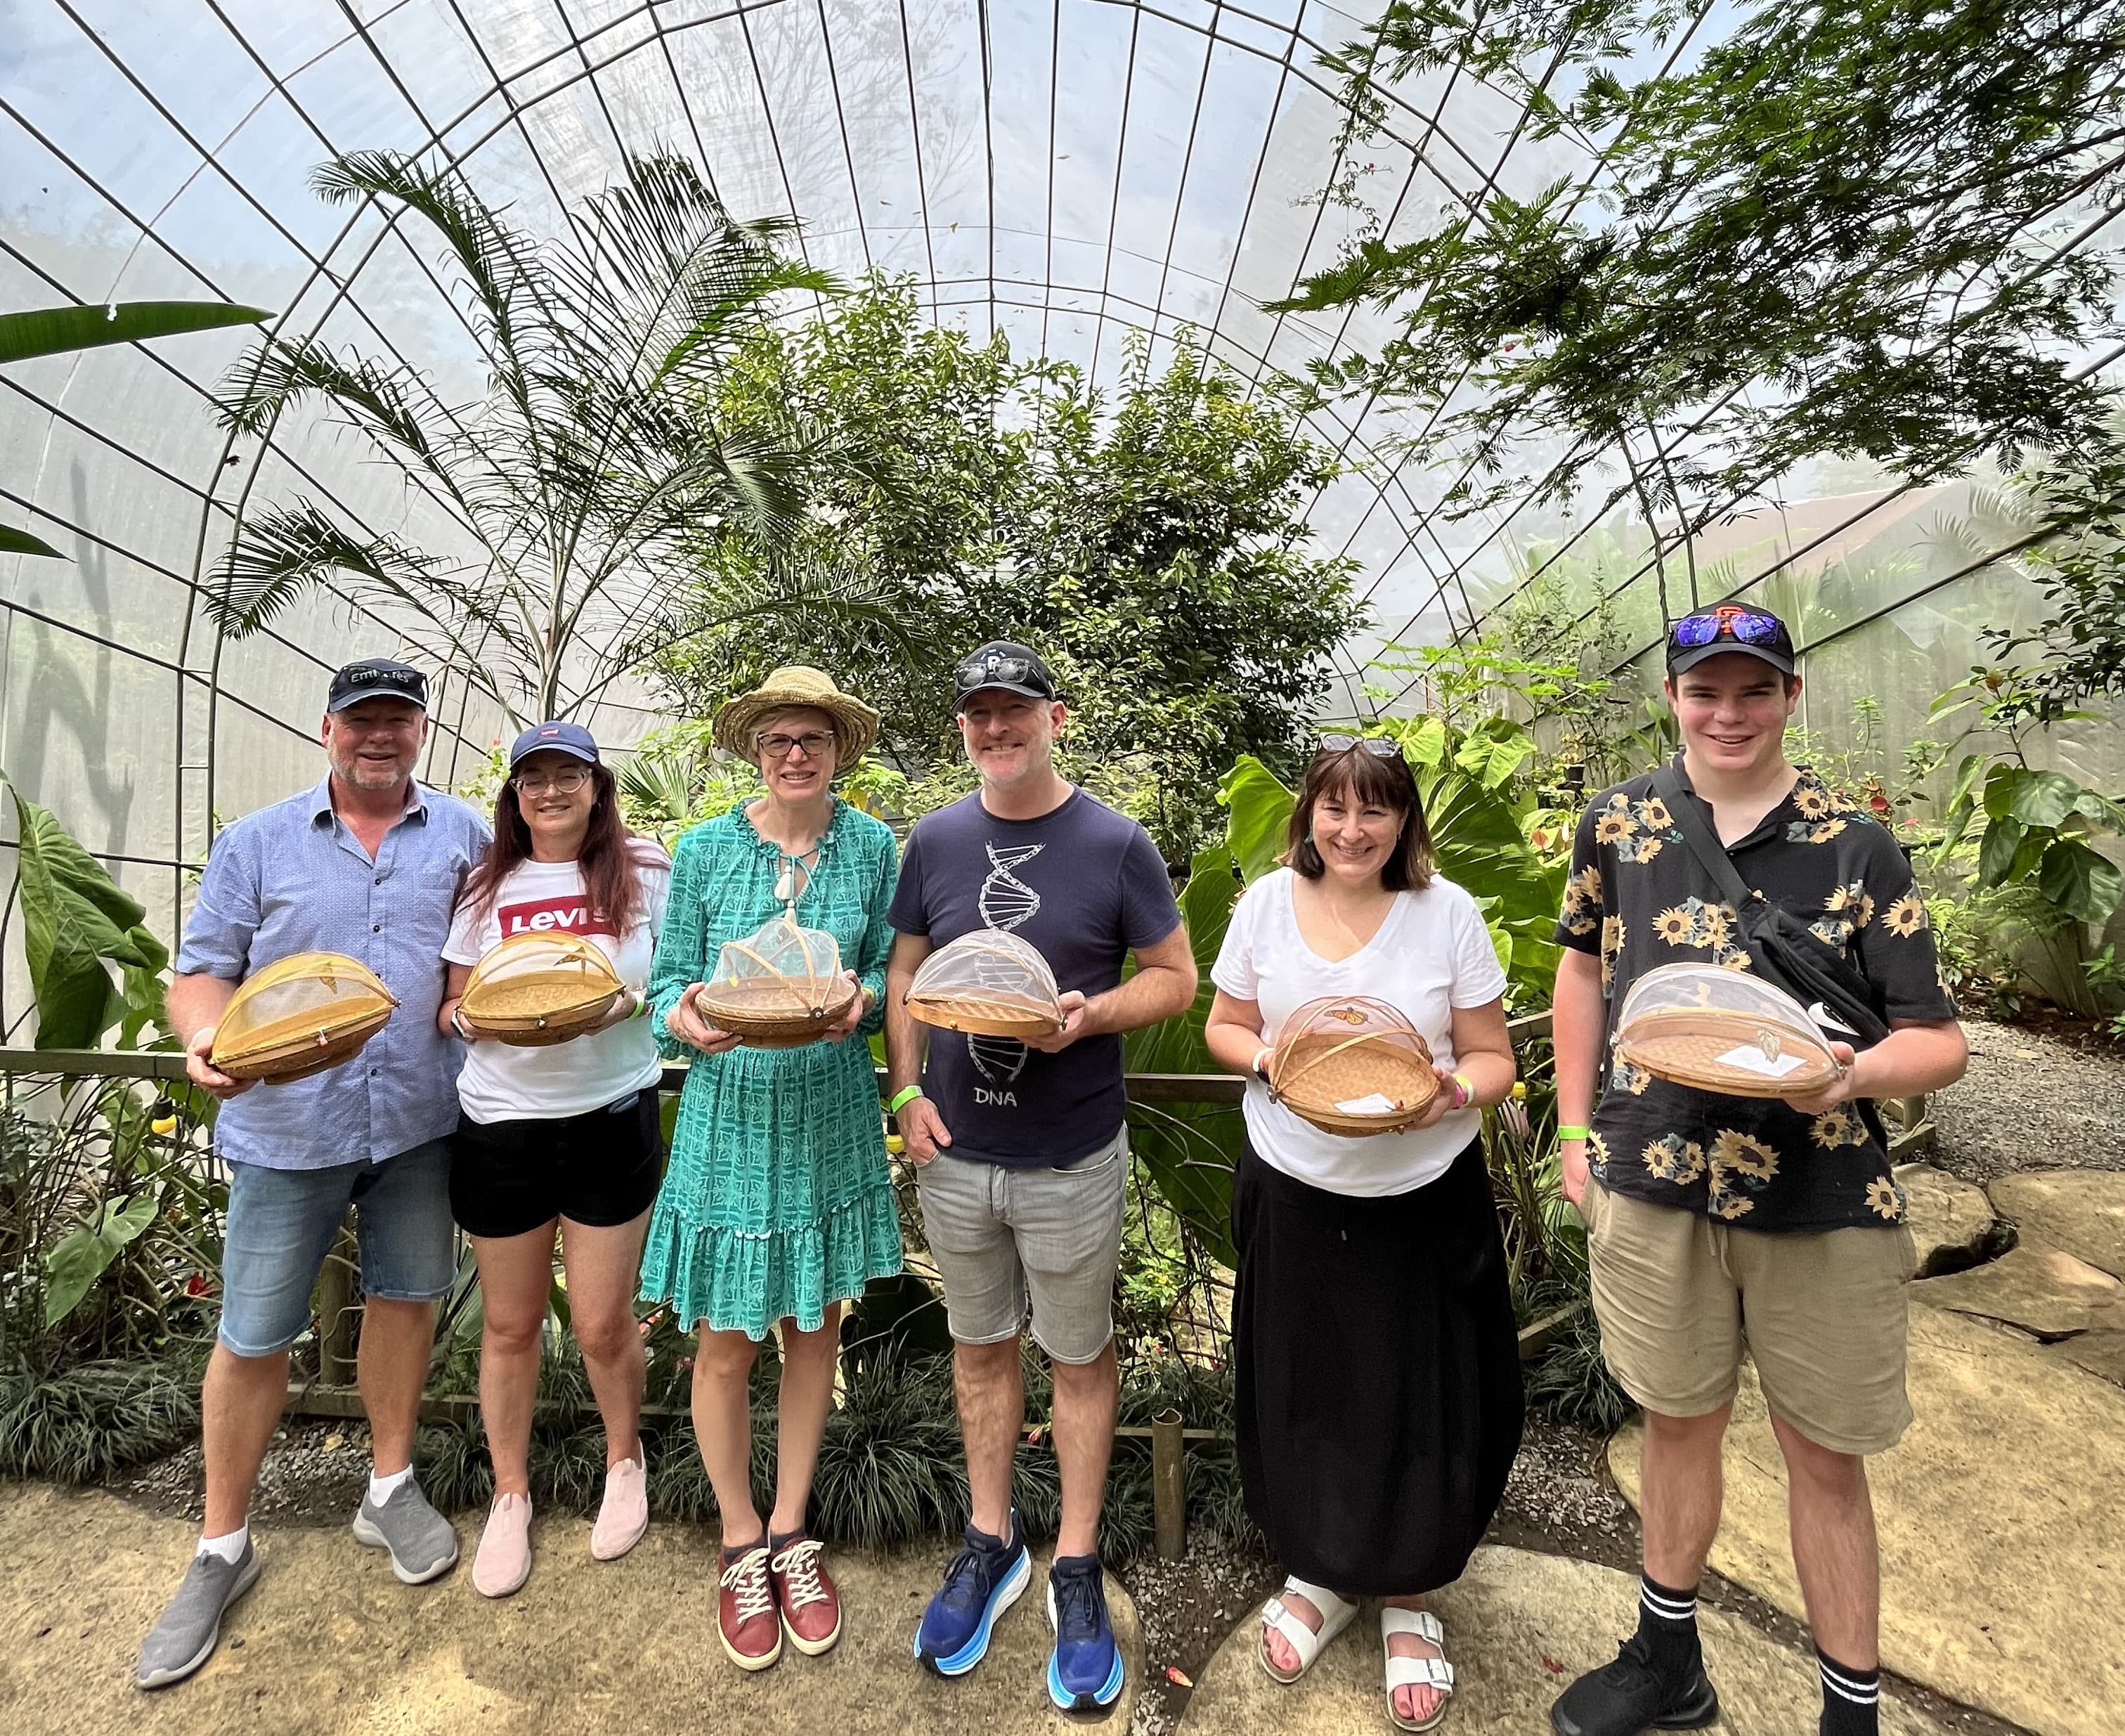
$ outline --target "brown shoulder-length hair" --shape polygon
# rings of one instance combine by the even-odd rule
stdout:
[[[1339,795],[1355,803],[1383,807],[1403,817],[1397,844],[1381,868],[1382,885],[1387,891],[1422,890],[1429,885],[1435,867],[1433,847],[1416,779],[1402,753],[1382,757],[1361,748],[1320,750],[1309,767],[1292,814],[1285,862],[1303,878],[1317,880],[1326,867],[1312,837],[1313,809],[1322,798]]]
[[[636,866],[662,866],[669,860],[657,844],[629,832],[620,815],[613,772],[601,762],[588,766],[592,779],[593,804],[586,836],[577,859],[588,908],[618,936],[627,936],[642,913],[642,895]],[[506,778],[496,794],[492,841],[466,877],[458,903],[478,909],[491,908],[506,878],[531,856],[531,834],[520,809],[514,782]]]

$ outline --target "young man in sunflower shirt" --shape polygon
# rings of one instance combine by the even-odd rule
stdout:
[[[1875,986],[1892,1034],[1859,1054],[1835,1045],[1848,1070],[1835,1085],[1807,1099],[1756,1100],[1699,1092],[1655,1079],[1611,1054],[1613,1012],[1639,974],[1684,960],[1750,969],[1738,920],[1644,774],[1595,797],[1581,825],[1557,939],[1565,946],[1553,1006],[1564,1190],[1587,1221],[1594,1299],[1607,1361],[1645,1413],[1640,1625],[1614,1663],[1575,1681],[1552,1710],[1559,1736],[1628,1736],[1643,1729],[1701,1729],[1718,1715],[1698,1643],[1695,1591],[1720,1519],[1722,1446],[1745,1343],[1754,1360],[1789,1475],[1792,1544],[1825,1684],[1821,1736],[1873,1736],[1877,1730],[1878,1556],[1863,1458],[1893,1446],[1907,1425],[1905,1287],[1915,1257],[1873,1099],[1934,1091],[1961,1077],[1967,1054],[1909,866],[1883,828],[1783,754],[1783,734],[1801,691],[1789,635],[1774,616],[1730,605],[1679,620],[1668,634],[1666,693],[1680,728],[1682,781],[1750,889],[1798,916]]]

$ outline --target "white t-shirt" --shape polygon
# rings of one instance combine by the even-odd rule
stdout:
[[[458,1085],[461,1105],[469,1119],[482,1125],[507,1120],[558,1119],[600,1109],[658,1081],[662,1069],[649,1020],[638,1018],[550,1047],[518,1047],[489,1040],[468,1044]],[[635,865],[643,897],[640,915],[626,936],[618,936],[587,908],[578,865],[525,861],[505,880],[490,908],[459,907],[441,955],[450,963],[472,965],[503,938],[521,932],[557,931],[584,935],[607,953],[621,979],[638,996],[645,987],[663,919],[671,878],[669,865]]]
[[[1284,868],[1249,886],[1235,907],[1211,979],[1226,994],[1260,1005],[1266,1043],[1275,1043],[1291,1013],[1321,997],[1363,994],[1390,1003],[1408,1017],[1430,1048],[1436,1064],[1450,1070],[1456,1065],[1451,1033],[1451,1010],[1482,1006],[1501,995],[1506,982],[1477,903],[1463,888],[1435,874],[1425,890],[1401,892],[1370,942],[1345,960],[1331,964],[1313,952],[1301,936],[1293,903],[1293,871]],[[1251,1143],[1264,1162],[1312,1186],[1347,1196],[1378,1196],[1405,1192],[1438,1178],[1477,1131],[1480,1112],[1473,1108],[1448,1113],[1430,1128],[1359,1138],[1323,1133],[1271,1098],[1265,1084],[1251,1077],[1242,1106]]]

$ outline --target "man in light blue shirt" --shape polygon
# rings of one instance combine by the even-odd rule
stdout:
[[[202,1665],[217,1642],[223,1612],[256,1581],[260,1563],[247,1532],[248,1502],[285,1398],[289,1345],[310,1324],[310,1294],[350,1203],[356,1205],[365,1306],[359,1352],[359,1384],[371,1429],[375,1469],[353,1526],[359,1541],[388,1550],[398,1579],[419,1584],[445,1573],[458,1558],[455,1535],[414,1484],[409,1454],[433,1337],[434,1304],[455,1276],[445,1138],[456,1126],[460,1047],[436,1023],[447,973],[441,958],[460,879],[490,842],[488,827],[469,805],[417,784],[412,775],[428,731],[426,677],[403,663],[367,658],[337,672],[320,733],[330,769],[315,789],[238,820],[214,840],[167,997],[172,1027],[185,1036],[189,1077],[223,1102],[214,1140],[231,1172],[222,1276],[223,1312],[202,1394],[206,1525],[183,1584],[141,1649],[135,1681],[147,1689],[180,1681]],[[222,1073],[210,1061],[217,1025],[241,982],[276,960],[311,950],[336,952],[365,963],[399,1002],[385,1026],[347,1062],[302,1080],[253,1085]]]

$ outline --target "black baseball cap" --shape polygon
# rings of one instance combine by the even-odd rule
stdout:
[[[1672,624],[1666,636],[1666,669],[1670,677],[1677,676],[1712,657],[1735,652],[1760,659],[1788,677],[1795,673],[1796,652],[1788,628],[1776,615],[1755,606],[1729,603],[1688,614]]]
[[[963,710],[973,694],[986,690],[1000,690],[1039,700],[1053,701],[1058,696],[1054,674],[1040,655],[1025,644],[1008,641],[990,641],[958,663],[954,673],[957,696],[955,710]]]
[[[340,668],[333,677],[328,693],[327,712],[339,712],[369,699],[384,697],[407,700],[426,711],[428,696],[427,677],[421,671],[404,663],[388,659],[371,658],[352,663]]]

